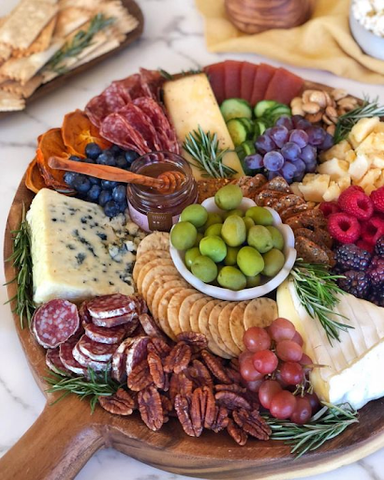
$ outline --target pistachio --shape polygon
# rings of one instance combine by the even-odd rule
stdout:
[[[305,113],[314,114],[318,113],[319,112],[321,107],[320,106],[318,103],[312,102],[305,102],[307,103],[303,103],[302,108]]]

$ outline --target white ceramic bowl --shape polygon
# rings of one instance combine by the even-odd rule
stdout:
[[[203,282],[194,276],[184,263],[185,252],[176,250],[171,244],[170,249],[171,257],[177,269],[187,282],[203,293],[216,298],[231,301],[237,301],[248,300],[263,296],[275,289],[284,281],[289,274],[294,264],[296,257],[296,251],[294,248],[294,235],[292,229],[287,225],[283,224],[277,212],[271,208],[265,207],[272,213],[274,221],[273,224],[282,234],[284,239],[284,246],[285,264],[277,275],[265,283],[257,287],[250,288],[237,291],[211,285]],[[216,206],[213,196],[201,203],[209,212],[218,213],[224,212]],[[256,204],[252,199],[244,198],[241,204],[238,208],[245,211]]]
[[[350,28],[353,36],[355,40],[364,52],[370,56],[384,61],[384,37],[381,37],[368,30],[355,18],[351,8],[349,18]]]

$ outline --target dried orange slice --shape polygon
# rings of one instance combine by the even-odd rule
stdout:
[[[30,190],[36,193],[43,188],[48,187],[45,183],[44,179],[41,174],[37,162],[36,156],[30,163],[26,172],[25,183],[26,187]]]
[[[88,143],[96,143],[103,149],[109,148],[112,144],[100,136],[98,128],[93,125],[85,113],[78,109],[65,115],[62,127],[62,137],[65,145],[70,153],[78,156],[85,157],[85,148]]]

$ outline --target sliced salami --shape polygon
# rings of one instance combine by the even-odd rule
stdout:
[[[86,325],[92,323],[92,318],[88,310],[87,306],[88,302],[83,302],[80,306],[78,311],[80,320],[84,328],[85,328]]]
[[[128,323],[124,324],[125,330],[126,328],[125,337],[130,337],[134,332],[136,337],[138,335],[137,330],[138,325],[139,327],[139,321],[137,316],[136,316],[132,318]]]
[[[90,358],[80,351],[78,344],[77,343],[74,347],[72,352],[74,357],[78,363],[84,367],[93,369],[97,372],[103,372],[110,369],[111,367],[110,363],[108,362],[97,361]]]
[[[56,299],[43,304],[34,314],[32,324],[32,329],[38,343],[45,348],[55,348],[69,339],[79,328],[79,317],[76,305],[66,300]]]
[[[144,330],[145,334],[151,337],[156,337],[161,338],[165,340],[166,338],[163,334],[154,320],[149,314],[145,313],[140,315],[139,316],[139,321]]]
[[[117,350],[118,346],[117,344],[104,344],[97,342],[95,342],[85,335],[83,335],[77,344],[79,350],[86,356],[93,360],[104,362],[108,362],[112,357],[113,353]]]
[[[88,310],[92,317],[92,320],[99,319],[123,316],[137,311],[138,305],[140,309],[141,304],[137,297],[129,296],[117,293],[116,294],[100,296],[96,297],[88,302]]]
[[[133,343],[135,339],[133,338],[127,338],[122,342],[114,353],[112,357],[111,368],[112,368],[111,377],[120,383],[123,383],[127,378],[126,367],[127,353],[129,349]]]
[[[150,336],[145,336],[141,337],[135,338],[127,353],[126,367],[126,371],[128,378],[132,370],[132,369],[147,357],[147,346],[150,340]]]
[[[114,113],[107,116],[102,122],[100,132],[103,137],[125,149],[134,150],[140,155],[142,155],[151,151],[141,134],[138,133],[133,126],[118,113]]]
[[[100,327],[92,323],[85,325],[85,335],[95,342],[106,344],[114,344],[119,343],[123,340],[126,335],[127,330],[125,325],[122,325],[110,328]]]
[[[59,348],[59,352],[60,358],[65,367],[72,372],[78,375],[88,377],[88,370],[80,364],[76,360],[73,355],[73,349],[77,342],[74,338],[65,343],[61,344]]]
[[[128,314],[116,317],[106,318],[93,318],[93,323],[97,326],[108,328],[112,328],[120,325],[129,324],[136,319],[137,315],[136,311]]]
[[[46,363],[49,369],[56,373],[60,375],[66,375],[71,376],[72,372],[65,367],[61,360],[59,352],[59,347],[58,347],[54,349],[48,349],[46,353]]]

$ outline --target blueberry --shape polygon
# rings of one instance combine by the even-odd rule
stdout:
[[[125,202],[120,202],[118,203],[119,209],[121,213],[124,213],[128,205],[127,204],[126,200],[123,201]]]
[[[105,151],[102,153],[101,153],[97,159],[97,163],[99,164],[111,166],[115,166],[116,164],[115,160],[111,152]]]
[[[83,194],[88,192],[89,191],[91,187],[91,183],[89,179],[84,175],[78,175],[73,182],[73,188],[78,192]]]
[[[117,185],[112,191],[112,196],[113,200],[119,203],[125,201],[126,197],[126,187],[123,185]]]
[[[102,207],[103,206],[112,199],[112,195],[110,191],[106,190],[101,190],[99,197],[99,203]]]
[[[125,157],[126,156],[120,155],[115,159],[116,161],[116,166],[122,169],[128,168],[129,166]]]
[[[106,190],[111,190],[117,186],[119,182],[106,180],[101,180],[101,187]]]
[[[67,185],[71,187],[73,187],[74,180],[77,178],[78,174],[74,172],[65,172],[64,175],[64,180]]]
[[[75,161],[77,162],[81,162],[82,160],[79,156],[73,155],[72,154],[69,158],[69,160]]]
[[[88,158],[86,158],[83,160],[85,163],[94,164],[96,163],[95,160],[92,159],[87,157]]]
[[[98,185],[93,185],[89,191],[87,196],[90,201],[96,202],[98,199],[101,191],[101,187]]]
[[[91,177],[88,177],[92,185],[99,185],[101,184],[101,180],[99,178],[93,177],[89,176]]]
[[[127,150],[129,151],[125,151],[125,155],[126,161],[130,164],[139,157],[139,154],[136,152],[132,150]]]
[[[110,151],[114,156],[119,155],[123,152],[122,151],[121,149],[118,145],[114,145],[109,149]]]
[[[105,214],[109,217],[113,217],[119,214],[120,212],[120,208],[118,204],[115,201],[111,200],[113,201],[108,201],[104,206],[104,210]]]
[[[94,143],[88,143],[85,148],[85,152],[86,156],[95,161],[102,152],[102,150],[98,144]]]

